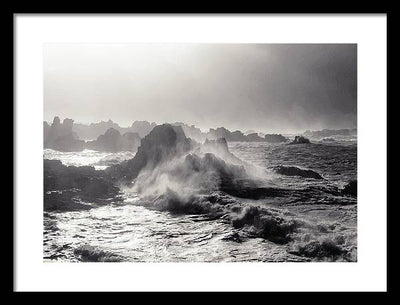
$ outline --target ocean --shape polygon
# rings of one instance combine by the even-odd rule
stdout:
[[[357,262],[357,197],[337,192],[352,180],[357,180],[357,139],[341,137],[330,141],[316,140],[309,144],[290,145],[286,143],[272,144],[264,142],[228,142],[229,151],[237,157],[262,171],[267,185],[285,190],[284,195],[270,196],[266,198],[240,198],[229,196],[229,200],[241,208],[240,217],[234,222],[225,215],[214,217],[206,214],[192,213],[178,213],[168,208],[155,208],[134,191],[122,188],[123,201],[86,210],[74,211],[44,211],[43,257],[45,262],[80,262],[84,261],[115,262],[123,261],[132,262],[288,262],[333,261]],[[81,152],[61,152],[45,148],[44,159],[60,160],[66,166],[94,166],[98,171],[131,158],[135,155],[129,152],[108,153],[85,150]],[[321,178],[316,179],[302,176],[278,174],[275,169],[280,166],[289,167],[293,166],[319,174]],[[226,194],[216,193],[215,205],[226,202]],[[254,228],[259,227],[262,220],[263,235],[255,233]]]

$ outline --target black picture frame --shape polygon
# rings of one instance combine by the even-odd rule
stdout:
[[[389,140],[394,137],[393,131],[394,127],[389,125],[394,121],[389,117],[394,114],[393,105],[389,102],[391,98],[390,82],[394,80],[391,76],[394,64],[393,49],[391,34],[393,37],[393,24],[395,16],[387,7],[382,4],[375,7],[360,9],[343,6],[341,8],[323,9],[316,6],[311,7],[300,4],[287,8],[277,6],[269,8],[250,7],[244,8],[235,7],[227,8],[189,8],[164,4],[164,6],[159,6],[155,9],[150,7],[123,8],[79,7],[65,7],[13,6],[7,9],[2,19],[6,26],[7,74],[5,86],[7,94],[7,123],[8,137],[4,144],[8,147],[5,157],[8,175],[4,175],[6,183],[3,187],[7,191],[9,199],[5,201],[6,214],[4,218],[8,220],[2,224],[7,233],[7,241],[4,245],[6,255],[3,259],[7,266],[5,290],[10,294],[22,294],[14,291],[15,278],[14,274],[15,268],[14,263],[15,252],[14,241],[15,217],[14,203],[16,194],[15,183],[15,155],[16,151],[15,142],[15,123],[16,119],[14,110],[15,88],[15,37],[14,18],[15,14],[125,14],[129,13],[140,14],[154,13],[159,14],[217,14],[221,13],[226,14],[306,14],[333,14],[386,14],[387,18],[387,125],[387,152],[388,162],[393,159]],[[389,175],[394,170],[388,165],[387,170],[387,246],[387,293],[377,293],[373,298],[382,296],[386,297],[394,295],[393,283],[391,276],[393,269],[390,238],[393,238],[393,218],[395,214],[393,208],[394,202],[390,205]],[[328,298],[345,297],[343,292],[339,294],[330,292]],[[109,292],[106,296],[103,292],[101,297],[110,300],[116,296]],[[309,293],[291,293],[293,297],[303,296],[309,298]],[[240,293],[244,300],[248,299],[250,293]],[[167,296],[177,297],[172,293],[162,293]],[[237,298],[237,294],[230,292],[230,296]],[[205,300],[197,292],[200,301]],[[317,292],[317,296],[326,297]],[[278,296],[284,293],[273,293]],[[187,292],[182,296],[187,298]],[[32,293],[21,293],[25,295]],[[40,293],[33,293],[40,296]],[[256,296],[256,292],[251,295]],[[141,293],[146,295],[150,293]],[[206,294],[210,297],[210,293]]]

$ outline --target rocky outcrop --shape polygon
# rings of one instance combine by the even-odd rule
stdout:
[[[136,154],[134,158],[118,165],[112,166],[106,170],[117,179],[130,180],[134,179],[144,167],[151,169],[160,163],[166,161],[189,151],[192,147],[190,139],[186,138],[185,134],[180,126],[173,126],[169,124],[165,124],[161,125],[157,125],[147,136],[143,138]]]
[[[295,136],[294,140],[289,144],[309,144],[310,142],[310,140],[302,136]]]
[[[91,140],[97,139],[101,135],[111,128],[118,130],[122,135],[129,132],[136,133],[142,138],[148,134],[156,125],[156,123],[150,123],[146,121],[135,121],[131,126],[127,127],[122,127],[117,124],[111,120],[106,121],[102,121],[97,123],[91,123],[90,125],[80,124],[74,124],[73,128],[75,132],[76,132],[80,139]]]
[[[63,165],[59,160],[48,160],[44,159],[44,210],[48,211],[53,210],[61,210],[59,211],[72,210],[89,209],[94,206],[110,203],[119,200],[119,190],[104,171],[96,171],[92,166],[83,166],[79,167]]]
[[[239,130],[232,132],[227,129],[223,127],[218,127],[220,128],[214,129],[211,128],[207,134],[207,138],[213,140],[213,139],[224,138],[227,140],[225,141],[231,142],[240,141],[238,142],[246,141],[246,136],[240,131]]]
[[[79,140],[77,135],[72,130],[74,121],[71,119],[64,119],[63,123],[60,123],[59,117],[55,117],[51,126],[44,124],[44,148],[50,148],[55,150],[71,152],[74,151],[82,151],[85,147],[85,141]]]
[[[246,140],[246,141],[251,142],[264,142],[264,139],[259,136],[258,133],[251,133],[245,136]]]
[[[87,148],[93,150],[105,152],[117,152],[126,151],[135,152],[140,144],[140,138],[138,134],[130,132],[121,135],[119,131],[113,128],[111,128],[106,131],[104,135],[100,135],[95,141],[89,141],[85,144]]]
[[[264,136],[266,142],[271,143],[278,143],[287,142],[288,140],[288,139],[280,134],[266,134],[265,137]]]
[[[279,166],[274,169],[276,173],[283,175],[290,176],[298,176],[306,178],[320,179],[324,179],[321,175],[316,172],[311,170],[303,169],[293,166]]]
[[[313,131],[307,130],[304,134],[305,136],[313,138],[321,138],[335,136],[356,136],[357,134],[357,129],[342,129],[334,130],[328,129],[324,129],[322,130],[317,131]]]
[[[246,135],[241,132],[242,131],[237,130],[232,132],[227,129],[223,127],[218,127],[220,128],[214,129],[211,128],[207,134],[207,138],[211,140],[214,140],[220,138],[224,138],[229,142],[264,142],[265,140],[264,138],[260,137],[258,133],[254,132]]]

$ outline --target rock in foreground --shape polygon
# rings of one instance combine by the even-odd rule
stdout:
[[[306,178],[320,179],[324,178],[319,174],[313,170],[303,169],[293,166],[279,166],[275,168],[275,172],[282,175],[291,176],[298,176]]]
[[[129,181],[137,177],[140,171],[144,168],[149,169],[153,169],[160,163],[181,155],[192,148],[191,140],[186,137],[181,127],[168,124],[155,126],[147,136],[143,138],[136,154],[135,157],[118,165],[112,166],[106,170],[115,179],[120,180]]]
[[[295,136],[294,140],[289,144],[309,144],[310,142],[310,140],[302,136]]]
[[[86,166],[79,167],[63,165],[59,160],[44,160],[44,210],[73,210],[88,209],[95,205],[100,205],[118,201],[119,197],[119,190],[103,171],[96,171],[94,167]]]

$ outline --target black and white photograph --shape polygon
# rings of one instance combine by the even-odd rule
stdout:
[[[44,66],[44,206],[43,259],[47,262],[314,262],[357,262],[357,44],[148,44],[44,44]]]
[[[220,292],[387,292],[389,263],[388,240],[388,216],[393,215],[388,206],[388,112],[388,63],[387,13],[370,14],[213,14],[67,13],[31,14],[15,12],[13,18],[14,173],[13,238],[13,290],[17,292]]]

